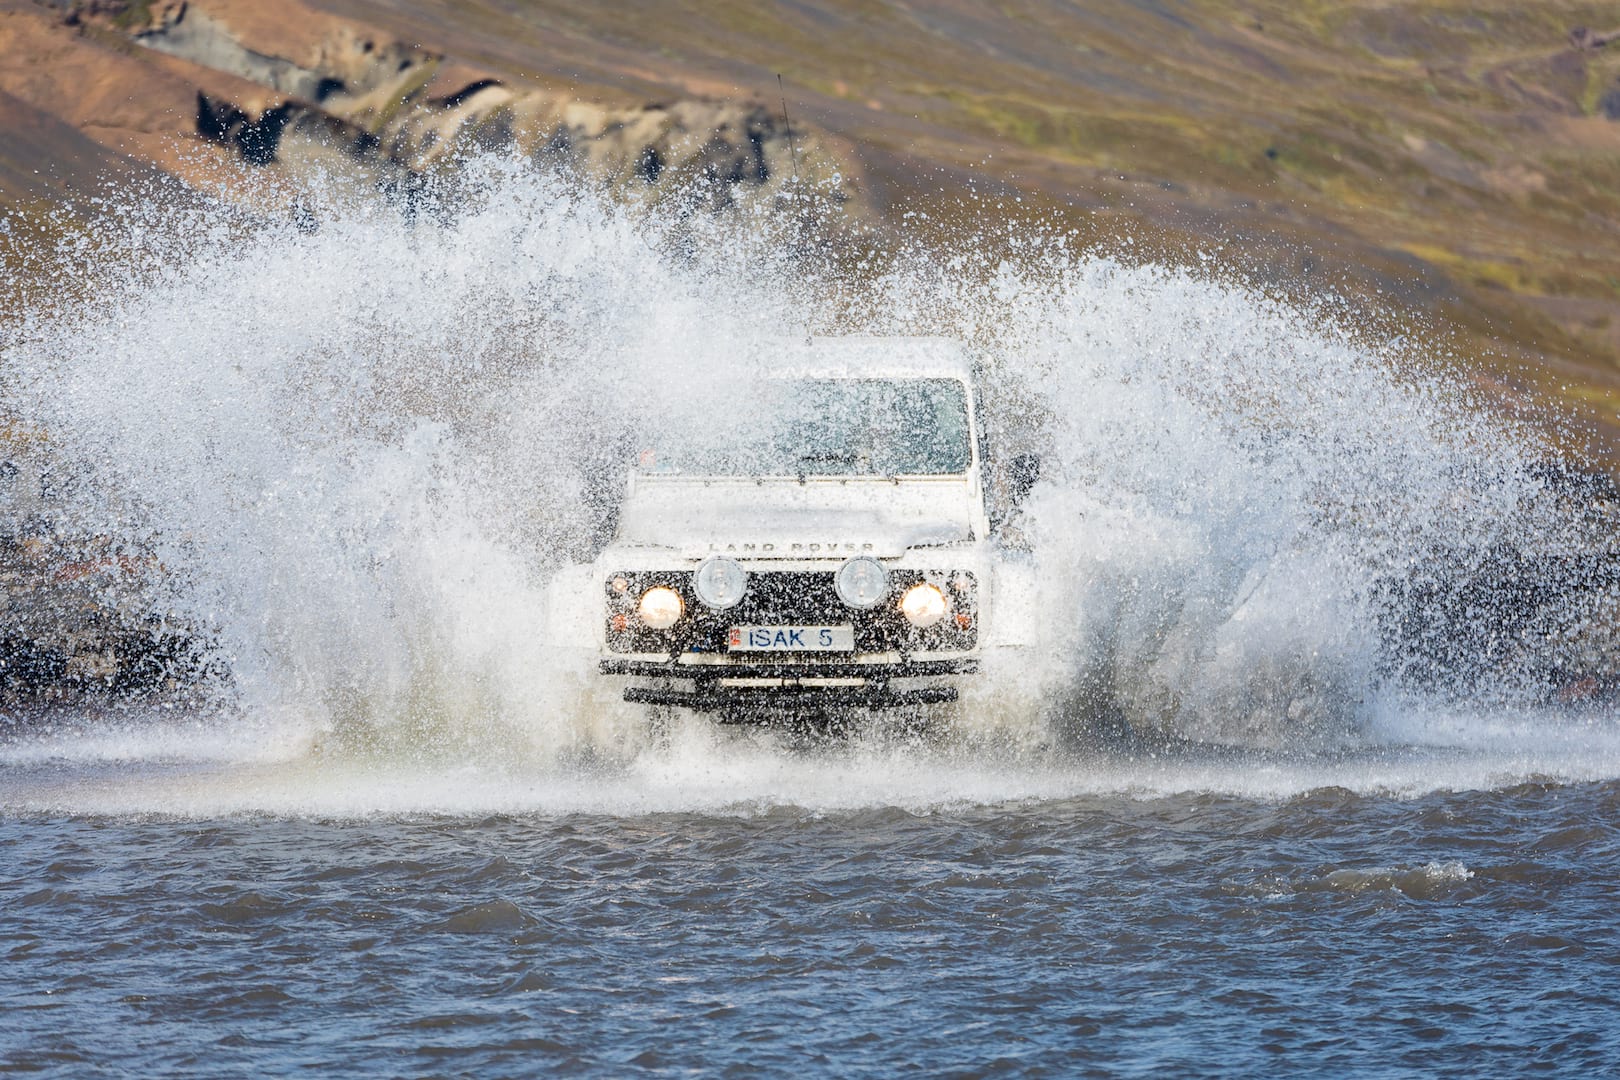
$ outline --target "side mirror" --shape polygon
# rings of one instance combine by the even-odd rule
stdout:
[[[1026,452],[1014,456],[1009,462],[1008,481],[1008,493],[1011,505],[1015,507],[1020,506],[1041,477],[1041,460],[1036,454]]]

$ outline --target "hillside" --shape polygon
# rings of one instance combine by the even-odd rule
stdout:
[[[613,182],[650,185],[695,171],[768,188],[790,168],[775,79],[784,75],[804,170],[838,181],[847,212],[877,221],[972,186],[1021,194],[1028,211],[1057,214],[1099,241],[1127,235],[1174,260],[1207,250],[1235,272],[1289,291],[1332,288],[1364,298],[1368,312],[1416,315],[1415,334],[1486,365],[1477,380],[1489,400],[1514,413],[1554,396],[1603,426],[1612,445],[1620,428],[1620,76],[1620,12],[1600,4],[1420,3],[1099,3],[1082,8],[1041,2],[864,5],[845,0],[783,5],[624,2],[583,6],[547,0],[221,0],[59,3],[0,0],[0,194],[15,206],[71,192],[102,172],[154,167],[202,184],[244,167],[268,172],[335,158],[376,183],[409,182],[456,144],[514,145],[536,157],[558,152]]]

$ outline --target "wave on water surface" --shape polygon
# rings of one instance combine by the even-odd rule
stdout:
[[[855,738],[805,747],[772,732],[718,729],[697,722],[678,729],[668,744],[611,760],[564,762],[517,759],[489,751],[441,755],[396,753],[381,757],[319,752],[302,743],[209,724],[97,726],[74,733],[48,732],[0,745],[0,765],[8,780],[0,796],[0,812],[170,816],[191,819],[246,814],[347,819],[397,815],[592,814],[623,816],[674,813],[753,816],[781,811],[832,815],[888,807],[924,814],[973,807],[1105,797],[1144,800],[1209,796],[1273,801],[1329,789],[1376,797],[1411,798],[1444,791],[1496,790],[1526,783],[1587,783],[1620,778],[1620,726],[1613,718],[1541,712],[1479,723],[1476,715],[1407,723],[1406,734],[1429,740],[1377,743],[1354,750],[1291,752],[1185,746],[1147,750],[1072,751]]]
[[[56,503],[11,531],[98,538],[162,571],[143,598],[171,624],[205,631],[222,681],[215,701],[139,720],[140,709],[54,718],[16,731],[1,744],[7,807],[161,812],[724,808],[789,804],[829,808],[1203,790],[1276,797],[1324,785],[1397,792],[1620,775],[1613,711],[1544,705],[1573,676],[1607,687],[1614,674],[1603,581],[1494,598],[1475,586],[1585,559],[1604,526],[1548,477],[1533,439],[1482,416],[1398,343],[1360,341],[1347,304],[1295,305],[1207,276],[1077,251],[1061,233],[1007,224],[936,250],[900,239],[877,251],[811,242],[767,206],[716,219],[645,212],[531,171],[484,161],[424,210],[308,198],[299,222],[256,222],[136,200],[110,210],[0,338],[4,413],[48,439]],[[580,706],[590,671],[550,618],[548,583],[599,545],[634,433],[659,424],[713,420],[782,334],[949,334],[981,357],[992,451],[1034,447],[1045,464],[1023,518],[1047,614],[1045,655],[1021,672],[986,672],[1010,710],[964,710],[937,745],[863,737],[810,752],[774,735],[683,727],[669,747],[647,746],[635,713]],[[1139,741],[1114,750],[1088,748],[1087,730],[1125,728]]]

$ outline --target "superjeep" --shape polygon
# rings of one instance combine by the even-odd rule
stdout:
[[[730,723],[833,716],[852,710],[922,709],[955,701],[979,668],[1005,562],[991,537],[978,406],[971,363],[961,345],[946,338],[819,338],[786,346],[745,411],[678,445],[644,447],[630,473],[614,537],[593,566],[600,595],[599,674],[619,682],[625,702],[696,710]],[[1016,502],[1033,478],[1027,477],[1010,501]]]

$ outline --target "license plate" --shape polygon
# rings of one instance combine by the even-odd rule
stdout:
[[[838,626],[747,626],[730,628],[728,642],[728,651],[783,652],[836,651],[854,652],[853,626],[848,625]]]

